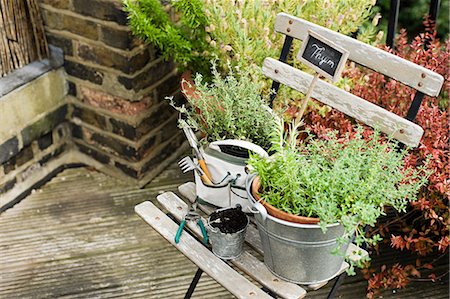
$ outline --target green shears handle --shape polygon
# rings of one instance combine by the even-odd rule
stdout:
[[[202,220],[200,219],[198,219],[198,222],[197,222],[201,230],[203,237],[203,243],[206,245],[208,245],[208,236]]]
[[[197,223],[199,226],[203,236],[203,243],[207,245],[208,243],[208,236],[202,220],[200,219],[198,219]],[[186,220],[182,220],[176,233],[175,238],[175,243],[178,244],[185,225],[186,225]]]
[[[177,244],[179,243],[182,232],[186,223],[186,220],[182,220],[176,233],[175,238],[175,243]]]

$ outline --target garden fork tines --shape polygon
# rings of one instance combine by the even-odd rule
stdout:
[[[213,185],[211,181],[206,175],[200,167],[194,163],[190,156],[186,156],[178,162],[178,164],[182,171],[185,173],[192,170],[195,170],[201,178],[204,183],[208,185]]]

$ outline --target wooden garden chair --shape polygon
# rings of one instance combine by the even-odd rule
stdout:
[[[438,74],[399,57],[346,36],[298,18],[280,12],[276,19],[275,30],[286,35],[280,59],[266,58],[263,65],[263,73],[274,81],[273,88],[277,91],[281,83],[305,94],[312,80],[312,76],[285,63],[294,38],[303,40],[310,30],[324,37],[343,48],[349,51],[349,60],[376,71],[414,88],[416,93],[406,117],[403,118],[320,79],[312,93],[313,98],[342,112],[370,126],[379,128],[383,132],[392,136],[404,144],[413,147],[418,146],[424,129],[412,122],[418,111],[424,95],[437,96],[443,83],[443,77]],[[181,252],[199,267],[185,297],[189,299],[204,271],[238,298],[303,298],[308,290],[318,289],[326,283],[316,285],[302,286],[284,281],[274,276],[260,260],[262,248],[257,230],[254,225],[249,226],[246,237],[246,242],[253,250],[244,252],[239,258],[226,262],[218,258],[198,239],[201,235],[199,227],[194,223],[186,223],[192,234],[183,234],[179,243],[175,244],[174,238],[178,225],[174,220],[179,222],[188,211],[188,206],[180,197],[169,191],[158,196],[157,200],[168,213],[170,217],[149,201],[143,202],[135,207],[136,213]],[[196,199],[195,186],[192,182],[179,186],[179,192],[193,203]],[[327,298],[333,298],[344,276],[339,275]],[[246,273],[254,281],[251,281],[232,268],[230,264]],[[210,207],[199,205],[206,214],[213,212]],[[348,253],[360,249],[351,243]],[[341,268],[340,274],[345,272],[348,265],[344,262]]]

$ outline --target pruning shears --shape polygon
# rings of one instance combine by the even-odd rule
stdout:
[[[183,218],[183,219],[180,224],[175,236],[175,243],[178,244],[180,240],[181,235],[183,231],[187,221],[196,221],[201,230],[203,237],[203,243],[207,245],[208,243],[208,236],[204,225],[200,215],[195,211],[195,208],[191,208]]]

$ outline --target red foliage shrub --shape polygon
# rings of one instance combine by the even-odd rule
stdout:
[[[388,51],[443,75],[445,79],[443,88],[438,98],[425,97],[415,121],[424,129],[424,135],[418,148],[414,149],[406,159],[407,166],[417,166],[429,156],[431,157],[428,167],[433,172],[429,179],[429,184],[421,191],[417,200],[411,202],[407,213],[389,218],[386,223],[381,224],[375,231],[385,237],[390,236],[390,243],[391,247],[401,251],[405,250],[419,257],[414,265],[410,264],[404,265],[396,264],[389,267],[384,265],[379,269],[367,269],[363,272],[368,280],[368,297],[373,297],[379,288],[400,288],[406,286],[408,282],[419,277],[424,277],[421,272],[433,269],[431,264],[421,265],[421,257],[448,252],[450,223],[448,206],[450,195],[449,134],[449,104],[448,99],[450,88],[449,68],[450,44],[449,40],[443,43],[435,37],[435,33],[428,30],[414,39],[411,44],[408,44],[406,33],[403,29],[398,38],[396,51],[384,48]],[[394,80],[369,70],[354,66],[345,71],[344,76],[349,77],[354,84],[351,92],[390,111],[404,117],[414,96],[414,90]],[[332,129],[338,130],[342,134],[348,133],[354,134],[354,121],[338,111],[333,110],[323,117],[313,111],[306,116],[306,122],[311,131],[320,136]],[[439,273],[426,274],[430,280],[435,280]]]

